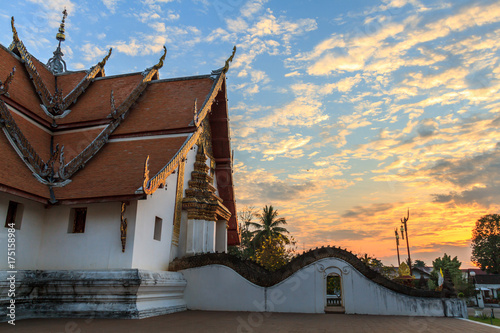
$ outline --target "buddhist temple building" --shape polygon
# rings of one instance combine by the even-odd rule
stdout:
[[[8,230],[15,229],[15,262],[0,261],[0,269],[16,272],[18,316],[89,316],[139,318],[186,309],[182,296],[186,283],[180,273],[167,271],[173,259],[195,254],[227,251],[227,246],[240,244],[236,214],[226,88],[226,74],[235,51],[222,67],[206,75],[161,79],[158,71],[167,63],[165,47],[156,64],[146,64],[142,72],[105,76],[105,64],[112,59],[112,50],[99,62],[87,70],[69,71],[60,46],[65,39],[64,14],[57,36],[58,45],[53,57],[44,63],[27,50],[12,18],[13,42],[7,47],[0,45],[0,164],[0,219],[4,224],[0,231],[0,243],[7,244]],[[29,281],[37,281],[39,289],[36,295],[26,287]],[[76,295],[74,289],[94,286]]]

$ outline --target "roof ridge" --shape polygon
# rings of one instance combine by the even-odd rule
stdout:
[[[31,54],[27,50],[23,43],[19,38],[14,23],[14,16],[11,19],[11,26],[13,34],[13,42],[15,46],[19,52],[22,59],[35,87],[35,89],[38,94],[44,105],[50,105],[53,98],[52,95],[44,83],[31,59]]]
[[[42,178],[48,175],[48,166],[39,155],[23,134],[11,114],[3,100],[0,100],[0,122],[2,129],[8,140],[25,163],[32,172]]]
[[[63,104],[60,106],[61,110],[65,110],[68,106],[77,101],[77,99],[88,87],[92,81],[100,72],[104,72],[104,67],[112,52],[112,48],[110,48],[107,55],[97,64],[90,69],[87,74],[73,89],[63,100]],[[65,117],[69,112],[64,114]]]
[[[109,140],[109,136],[114,132],[126,117],[132,106],[146,88],[151,79],[157,74],[159,69],[163,66],[163,61],[166,55],[166,48],[164,47],[165,52],[156,65],[147,69],[143,73],[143,78],[133,91],[132,91],[117,109],[111,111],[109,117],[113,118],[112,122],[103,129],[95,139],[82,151],[69,162],[66,164],[62,163],[58,172],[58,176],[63,180],[69,179],[72,175],[85,166],[86,163],[104,147]]]

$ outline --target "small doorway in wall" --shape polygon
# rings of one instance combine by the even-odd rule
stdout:
[[[326,276],[326,298],[325,313],[345,313],[342,295],[342,283],[341,276],[335,273],[331,273]]]

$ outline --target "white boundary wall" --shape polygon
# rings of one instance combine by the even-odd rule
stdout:
[[[392,291],[370,280],[344,261],[336,258],[325,258],[317,261],[301,269],[283,281],[271,287],[266,288],[258,286],[250,282],[228,267],[220,265],[210,265],[181,271],[188,282],[184,295],[188,309],[199,310],[270,312],[323,313],[326,303],[326,276],[331,273],[336,273],[342,277],[342,292],[344,303],[345,313],[350,314],[429,316],[466,317],[467,313],[465,302],[457,299],[426,298],[409,296]]]

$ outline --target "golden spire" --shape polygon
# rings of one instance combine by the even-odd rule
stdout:
[[[66,63],[62,58],[64,54],[62,53],[61,48],[61,42],[65,40],[65,34],[64,36],[65,28],[64,30],[65,24],[65,20],[67,16],[67,12],[64,8],[62,21],[59,28],[56,38],[59,42],[55,52],[53,52],[54,56],[48,60],[47,65],[51,71],[55,74],[62,73],[66,71]]]
[[[65,30],[65,20],[67,16],[67,12],[65,8],[63,12],[62,11],[63,16],[62,21],[60,25],[59,30],[56,36],[56,39],[61,42],[65,40],[65,34],[64,36]]]

